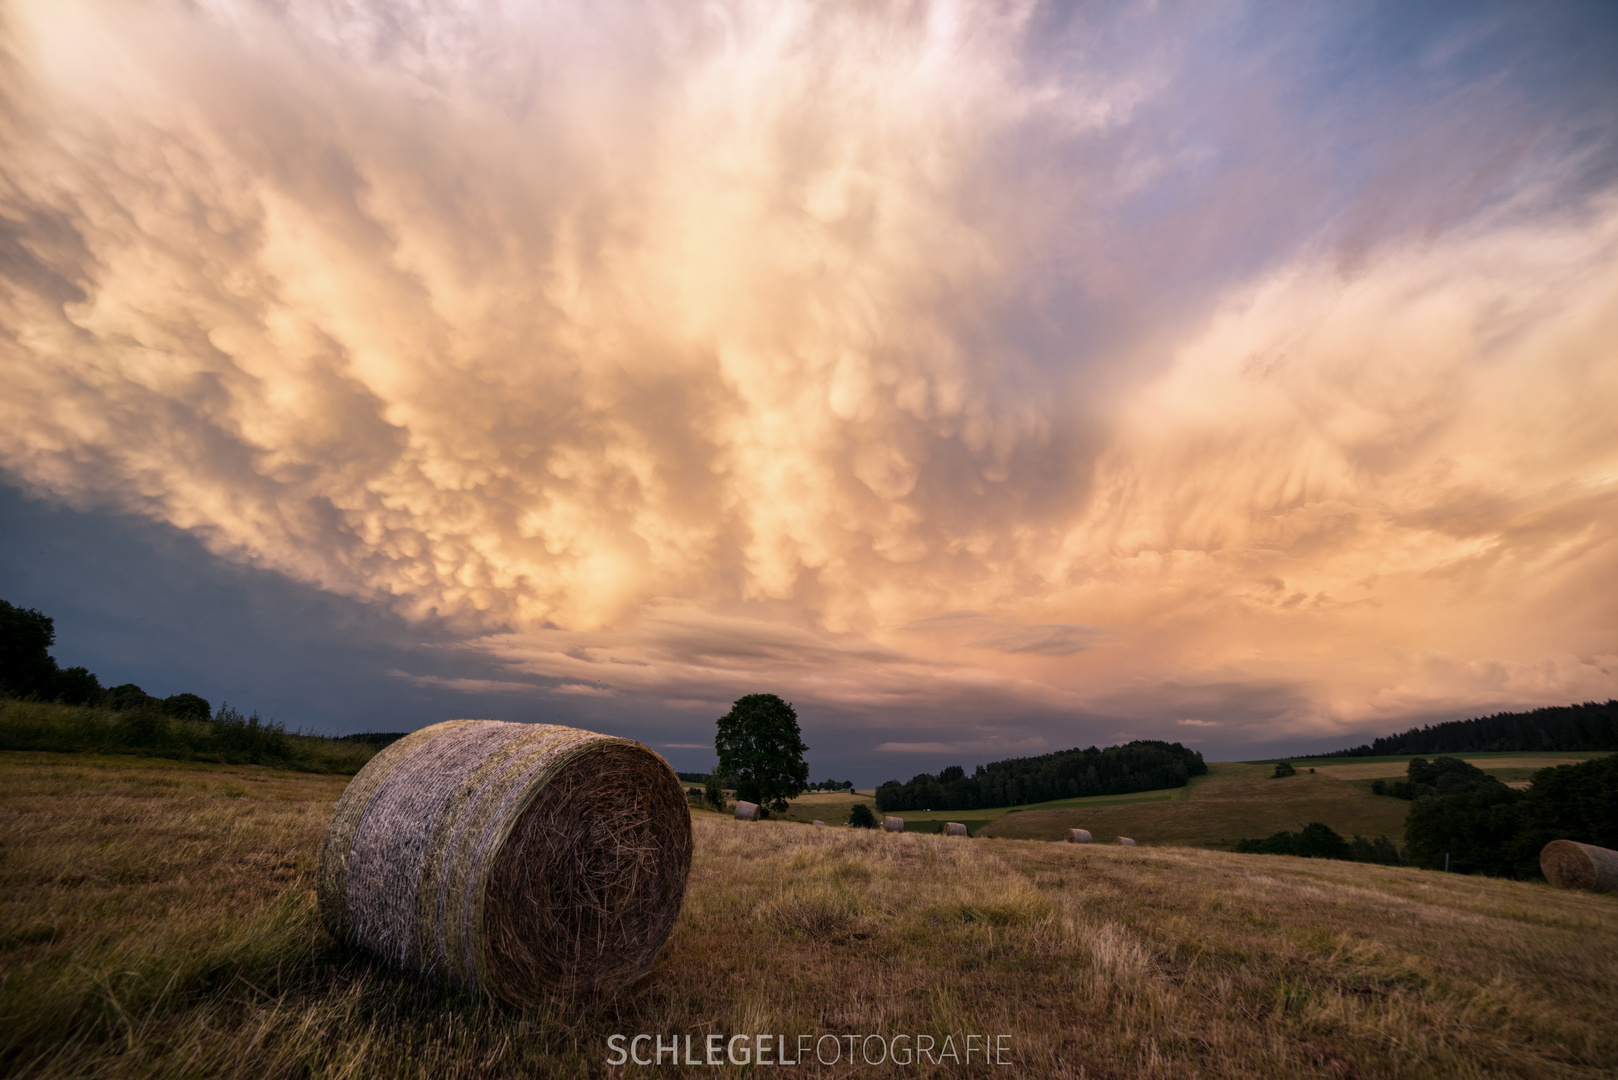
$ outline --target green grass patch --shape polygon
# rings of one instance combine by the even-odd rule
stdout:
[[[915,820],[906,818],[904,831],[909,832],[934,835],[942,833],[943,827],[946,821],[955,821],[965,825],[969,836],[974,836],[993,819],[985,817],[957,817]]]
[[[1056,809],[1130,805],[1173,801],[1177,796],[1172,791],[1166,792],[1072,798],[1010,808],[1009,813]]]
[[[1072,826],[1090,830],[1098,842],[1108,843],[1116,836],[1129,836],[1142,845],[1165,844],[1230,850],[1240,838],[1265,838],[1281,831],[1296,831],[1318,820],[1348,838],[1358,835],[1371,839],[1384,835],[1401,844],[1410,802],[1372,794],[1369,783],[1332,777],[1326,769],[1312,775],[1306,769],[1291,777],[1272,779],[1273,765],[1210,762],[1208,776],[1197,778],[1184,789],[1122,797],[1112,802],[1083,800],[1078,805],[1017,808],[1020,812],[1000,816],[985,829],[985,835],[1010,838],[1060,840]]]
[[[1544,758],[1582,761],[1609,756],[1614,751],[1502,751],[1486,752],[1464,751],[1447,751],[1417,754],[1353,757],[1280,757],[1242,762],[1241,764],[1273,765],[1285,760],[1297,767],[1393,763],[1406,763],[1414,758],[1454,757],[1469,761],[1483,761],[1493,759],[1528,758]]]
[[[981,819],[987,822],[997,820],[1009,814],[1056,809],[1125,805],[1140,803],[1171,801],[1186,789],[1169,789],[1150,792],[1072,798],[1012,806],[961,810],[943,810],[899,811],[892,814],[905,820],[908,828],[911,822],[965,821],[961,814],[969,814],[975,819]]]

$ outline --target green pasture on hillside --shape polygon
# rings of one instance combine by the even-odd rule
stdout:
[[[1020,805],[976,809],[900,811],[893,813],[908,822],[945,821],[962,821],[961,814],[969,814],[976,818],[995,820],[1010,814],[1061,808],[1104,806],[1167,801],[1176,797],[1175,793],[1186,789],[1181,788],[1123,794],[1072,798]]]
[[[1273,764],[1209,763],[1209,773],[1180,788],[1158,793],[1154,800],[1019,808],[1019,813],[1003,815],[984,829],[982,836],[1060,841],[1070,827],[1089,829],[1098,844],[1108,842],[1125,835],[1144,845],[1168,845],[1229,849],[1241,838],[1263,838],[1280,831],[1297,831],[1312,822],[1323,822],[1347,838],[1358,834],[1370,839],[1383,835],[1402,846],[1405,817],[1411,804],[1404,800],[1373,794],[1366,785],[1306,769],[1290,777],[1272,780]]]
[[[1475,763],[1508,758],[1543,758],[1581,761],[1608,756],[1613,751],[1504,751],[1482,752],[1459,751],[1361,757],[1280,757],[1242,762],[1238,764],[1256,764],[1273,765],[1284,760],[1300,768],[1357,764],[1407,763],[1414,758],[1454,757]]]
[[[989,808],[898,811],[892,814],[905,820],[907,832],[937,833],[944,822],[957,821],[967,825],[970,834],[975,836],[980,829],[1009,814],[1056,809],[1130,805],[1141,803],[1163,802],[1183,797],[1188,787],[1132,793],[1054,800],[1046,802]],[[857,802],[867,804],[879,818],[884,814],[875,808],[874,792],[846,792],[809,792],[792,801],[785,812],[770,815],[775,819],[807,823],[818,818],[830,825],[841,825],[846,821],[849,810]],[[1198,777],[1191,780],[1191,787],[1206,778]]]

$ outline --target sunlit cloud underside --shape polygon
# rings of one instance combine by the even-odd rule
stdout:
[[[0,466],[16,484],[70,504],[144,515],[198,535],[218,555],[454,627],[502,676],[399,675],[477,693],[531,692],[704,714],[753,689],[880,719],[892,750],[1045,746],[1024,717],[1069,718],[1075,742],[1126,734],[1253,741],[1376,729],[1405,719],[1614,696],[1618,686],[1618,186],[1600,10],[1565,9],[1554,27],[1503,8],[1413,27],[1322,10],[1222,7],[1085,16],[1028,4],[413,5],[51,2],[4,8],[0,134]]]

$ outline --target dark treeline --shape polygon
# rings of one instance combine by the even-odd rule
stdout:
[[[344,742],[357,743],[378,750],[406,736],[406,732],[388,732],[384,733],[368,732],[335,737],[337,741]]]
[[[62,668],[49,651],[55,640],[54,620],[41,612],[0,600],[0,749],[63,752],[129,753],[178,759],[255,764],[312,771],[355,772],[378,748],[402,736],[395,734],[366,734],[335,739],[287,731],[284,724],[223,705],[216,712],[207,699],[188,692],[157,698],[131,682],[103,689],[98,677],[82,666]]]
[[[36,609],[20,608],[0,598],[0,693],[16,698],[104,708],[117,712],[156,712],[174,719],[207,721],[212,718],[212,706],[206,699],[192,693],[181,693],[162,698],[151,696],[132,682],[103,689],[98,677],[83,666],[62,668],[49,651],[55,640],[54,620]]]
[[[1436,870],[1448,864],[1451,871],[1520,878],[1539,876],[1539,851],[1552,840],[1567,839],[1609,848],[1618,847],[1618,759],[1618,755],[1539,770],[1526,791],[1518,791],[1460,759],[1411,760],[1406,780],[1372,787],[1382,793],[1413,800],[1406,823],[1405,854],[1411,864]]]
[[[1374,780],[1371,785],[1373,793],[1411,800],[1430,795],[1450,795],[1504,786],[1500,781],[1468,762],[1457,758],[1439,757],[1431,761],[1416,757],[1407,764],[1407,780],[1398,781]]]
[[[877,807],[885,812],[920,809],[967,810],[1049,801],[1054,799],[1128,793],[1184,786],[1190,778],[1208,772],[1200,753],[1174,743],[1146,740],[1105,748],[1073,749],[1035,757],[1012,759],[978,767],[970,777],[961,766],[951,766],[936,774],[921,774],[904,783],[892,779],[876,790]]]
[[[1355,834],[1351,842],[1323,823],[1315,822],[1307,825],[1300,832],[1281,831],[1265,839],[1241,839],[1234,848],[1239,853],[1271,854],[1365,862],[1389,865],[1402,865],[1403,859],[1396,846],[1384,835],[1371,840]]]
[[[1480,718],[1436,724],[1377,739],[1370,744],[1311,757],[1349,757],[1505,751],[1585,751],[1618,750],[1618,699],[1601,703],[1588,702],[1574,705],[1545,707],[1522,713],[1502,713]]]

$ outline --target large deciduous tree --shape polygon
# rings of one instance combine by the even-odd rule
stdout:
[[[0,691],[17,697],[37,696],[46,699],[53,698],[57,664],[48,651],[54,641],[54,624],[52,619],[35,609],[17,607],[0,599]]]
[[[735,701],[731,710],[717,721],[716,749],[718,753],[720,773],[734,777],[737,798],[757,803],[776,812],[785,811],[788,801],[807,790],[808,768],[803,756],[808,748],[802,741],[797,715],[792,705],[773,694],[750,694]]]

